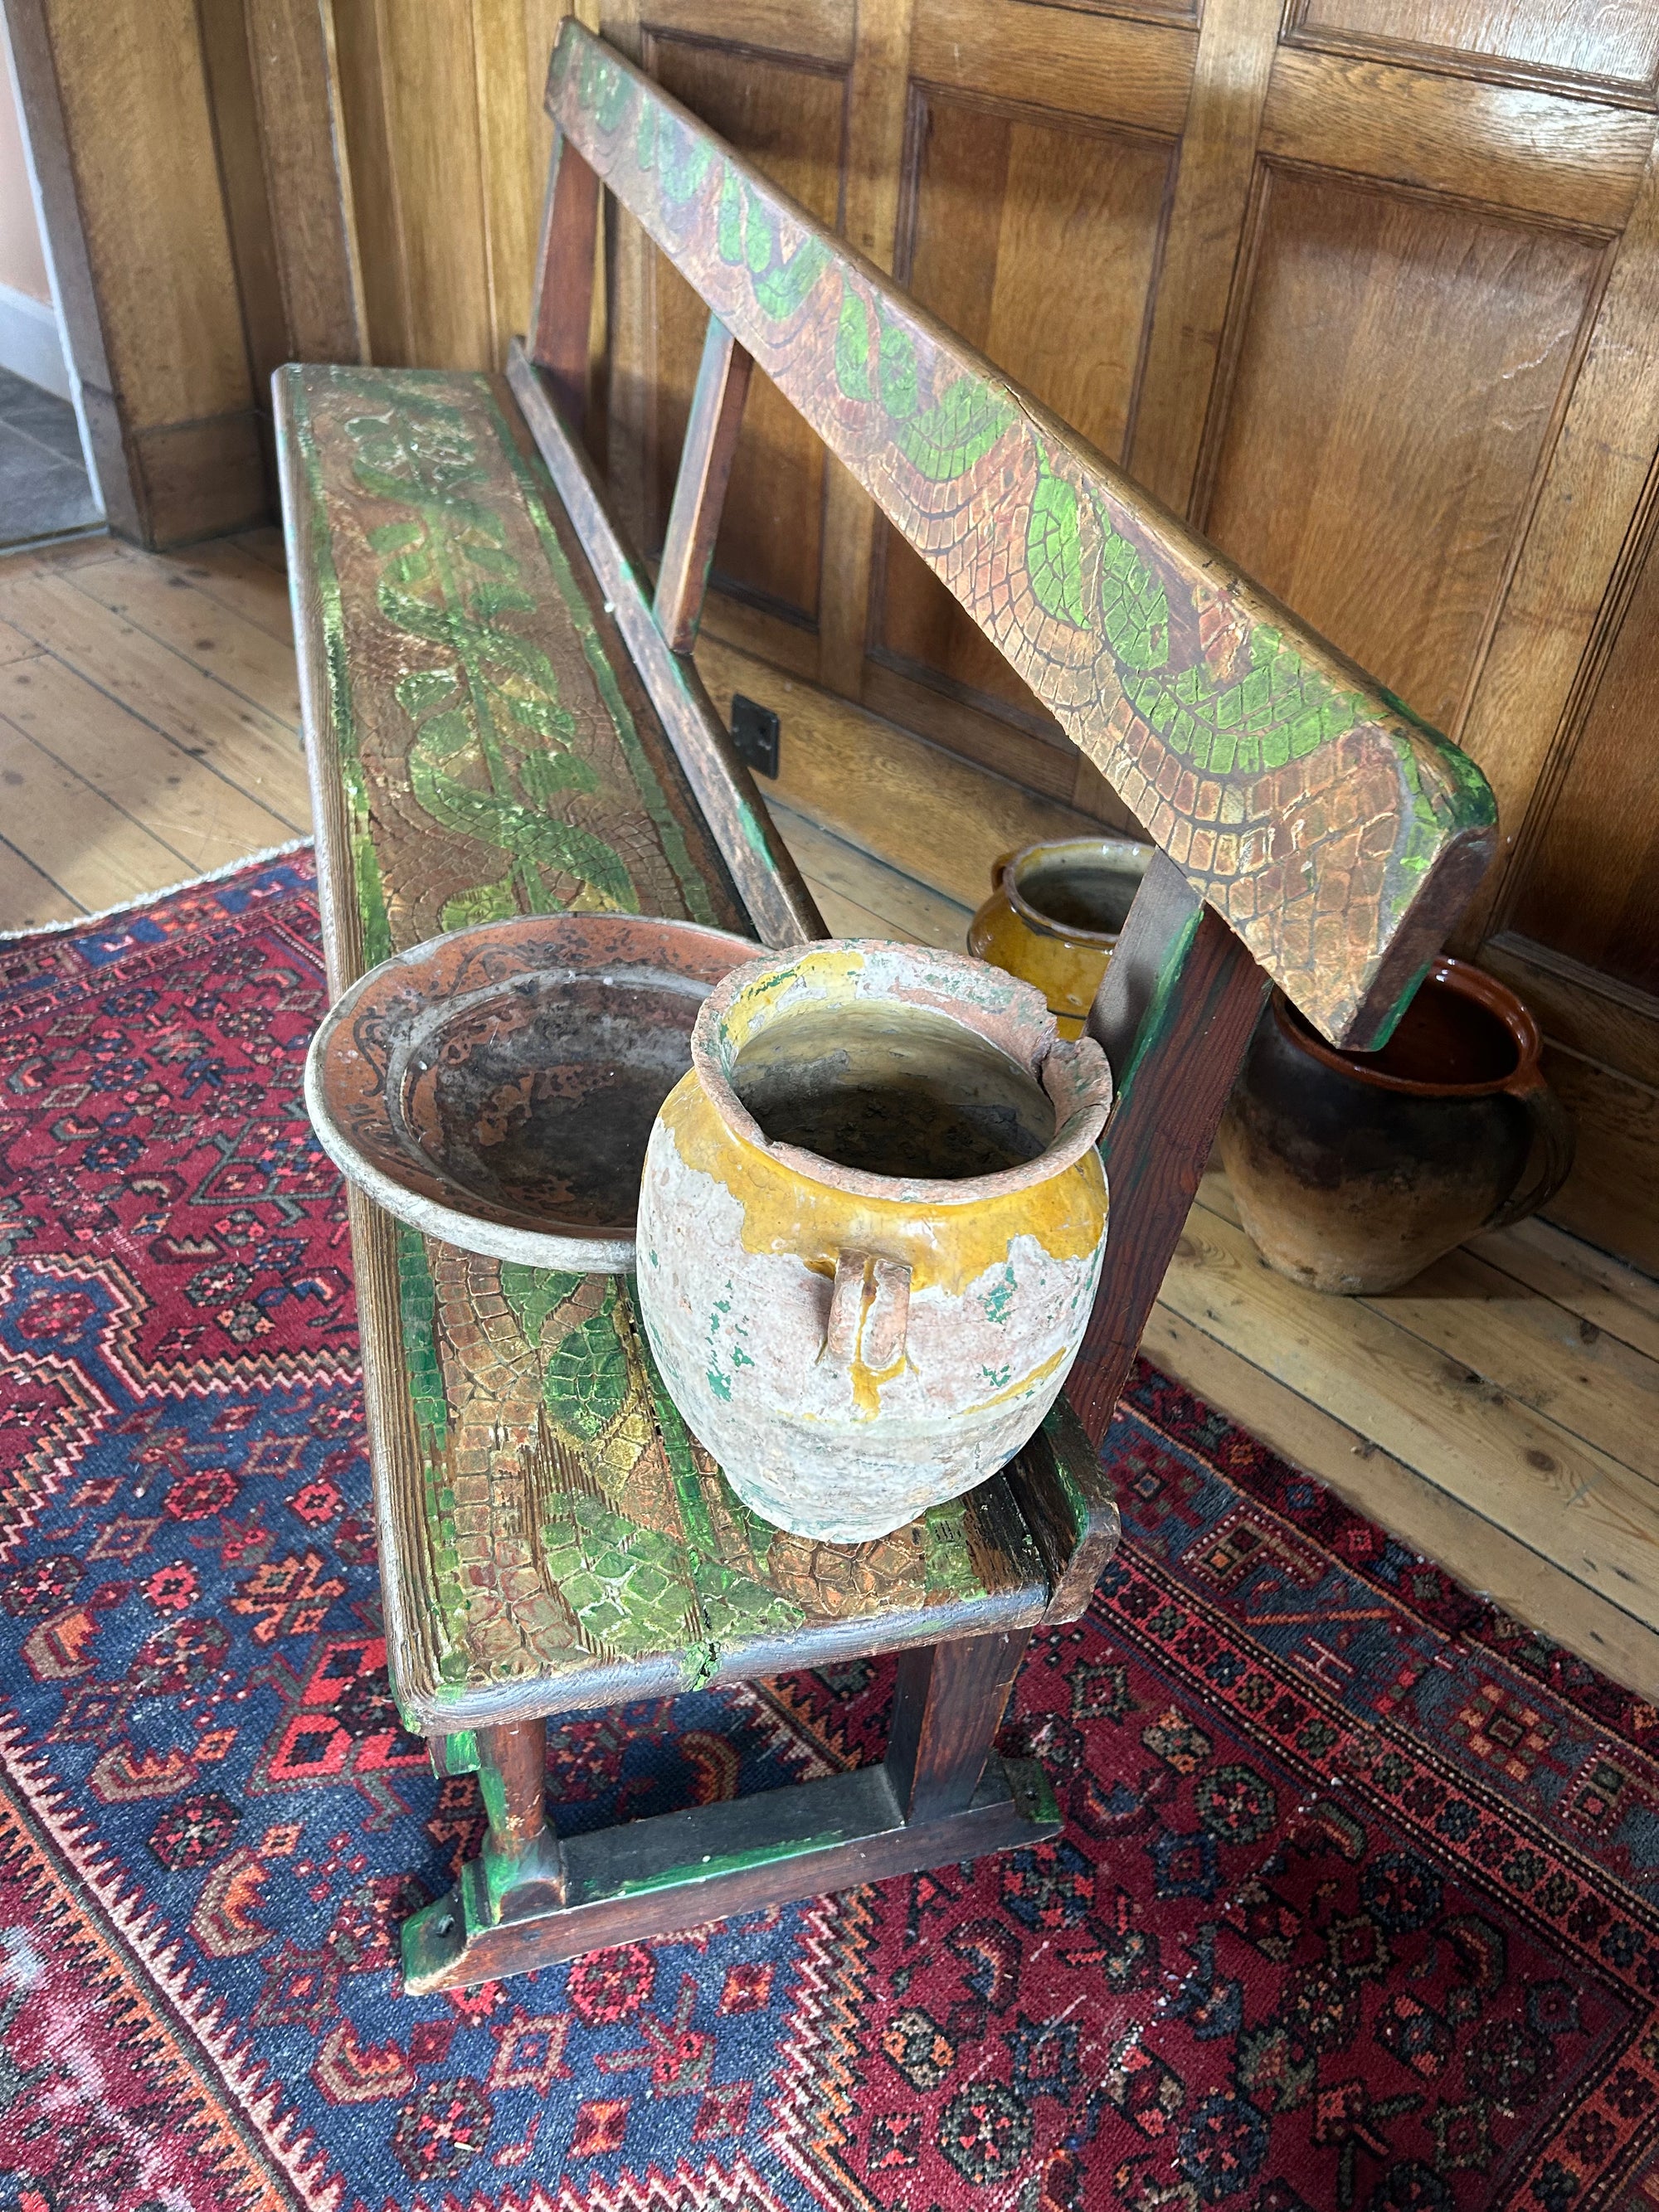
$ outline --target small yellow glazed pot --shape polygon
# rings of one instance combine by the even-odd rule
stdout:
[[[993,894],[973,916],[966,942],[974,956],[1036,985],[1042,991],[1063,1038],[1076,1038],[1081,1032],[1113,949],[1151,859],[1152,847],[1130,839],[1093,837],[1032,844],[1001,858],[993,869]]]
[[[692,1034],[692,1068],[665,1101],[647,1147],[637,1225],[638,1297],[647,1335],[673,1402],[743,1501],[775,1525],[818,1540],[848,1544],[877,1539],[987,1479],[1026,1442],[1057,1395],[1083,1337],[1103,1254],[1108,1197],[1097,1146],[1110,1100],[1110,1070],[1093,1040],[1061,1041],[1037,991],[964,956],[881,941],[811,945],[735,969],[704,1001]]]

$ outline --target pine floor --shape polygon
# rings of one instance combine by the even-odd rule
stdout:
[[[1224,1177],[1207,1178],[1146,1334],[1148,1356],[1416,1547],[1650,1697],[1659,1697],[1659,1284],[1538,1221],[1474,1241],[1397,1294],[1378,1299],[1323,1299],[1273,1274],[1241,1230]],[[0,932],[102,909],[307,833],[309,816],[280,538],[263,531],[165,556],[144,556],[103,538],[0,559]],[[1079,818],[712,641],[698,654],[717,700],[738,689],[778,708],[782,724],[781,775],[767,796],[833,931],[957,945],[997,855],[1038,835],[1073,830]]]

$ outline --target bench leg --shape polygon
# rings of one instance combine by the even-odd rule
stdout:
[[[546,1723],[539,1719],[477,1731],[478,1775],[489,1824],[480,1860],[491,1922],[538,1913],[564,1901],[564,1875],[557,1837],[548,1817],[545,1781]]]
[[[974,1799],[1028,1641],[1029,1632],[970,1638],[901,1653],[885,1765],[897,1802],[908,1823],[919,1823],[963,1811]]]
[[[453,1889],[404,1923],[402,1944],[406,1975],[412,1988],[435,1960],[466,1957],[480,1933],[511,1922],[535,1918],[564,1904],[565,1879],[562,1850],[547,1812],[545,1778],[546,1723],[539,1719],[429,1741],[433,1765],[441,1776],[477,1771],[489,1824],[479,1856],[465,1864]]]
[[[557,1840],[545,1811],[544,1723],[481,1731],[464,1744],[450,1738],[440,1759],[441,1771],[477,1769],[490,1821],[485,1844],[450,1894],[412,1917],[403,1929],[404,1987],[411,1994],[472,1985],[627,1941],[653,1941],[730,1914],[787,1904],[874,1881],[1054,1838],[1061,1827],[1053,1795],[1036,1761],[1000,1759],[990,1747],[1027,1639],[1024,1633],[963,1639],[902,1655],[888,1754],[884,1763],[736,1800],[707,1804]]]

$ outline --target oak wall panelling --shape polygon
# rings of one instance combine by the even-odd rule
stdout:
[[[1565,387],[1605,277],[1609,247],[1603,237],[1319,169],[1263,162],[1259,171],[1233,349],[1214,409],[1217,430],[1200,473],[1194,518],[1210,536],[1440,728],[1455,731]]]
[[[270,395],[272,372],[289,358],[350,362],[364,358],[366,328],[349,170],[345,154],[331,13],[293,0],[198,0],[199,31],[269,501],[276,506],[275,450]]]
[[[1659,72],[1659,18],[1646,0],[1607,0],[1592,9],[1565,7],[1557,0],[1291,0],[1286,33],[1291,40],[1364,52],[1390,49],[1514,81],[1592,86],[1650,100]]]
[[[672,5],[601,11],[604,33],[830,227],[841,229],[847,214],[856,10],[835,0],[801,9],[781,0],[746,0],[736,9],[716,0],[672,0]],[[810,680],[820,676],[833,466],[805,425],[757,371],[751,379],[712,567],[705,625]],[[606,451],[619,512],[648,559],[659,554],[707,316],[681,279],[623,211],[610,210],[607,419],[616,428]]]

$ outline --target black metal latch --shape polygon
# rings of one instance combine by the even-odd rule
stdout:
[[[777,713],[740,694],[733,696],[732,708],[732,733],[738,755],[757,773],[775,780],[779,773],[780,724]]]

